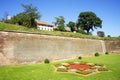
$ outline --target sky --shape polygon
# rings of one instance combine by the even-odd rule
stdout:
[[[39,19],[45,21],[51,24],[55,21],[55,17],[62,16],[64,16],[66,23],[66,25],[69,21],[73,21],[76,22],[80,13],[82,12],[91,11],[95,13],[100,19],[101,17],[102,23],[102,28],[97,28],[99,29],[92,31],[93,35],[97,35],[96,31],[104,31],[106,36],[108,35],[115,36],[120,36],[120,0],[0,0],[0,18],[1,20],[4,16],[6,12],[7,13],[11,16],[13,16],[21,12],[23,12],[23,6],[22,8],[21,4],[31,4],[36,7],[38,8],[38,10],[42,17]]]

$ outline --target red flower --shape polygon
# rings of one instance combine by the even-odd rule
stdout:
[[[85,70],[90,69],[90,65],[84,64],[72,64],[68,66],[70,67],[68,68],[77,69],[84,69]]]

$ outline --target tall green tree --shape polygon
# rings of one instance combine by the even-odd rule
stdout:
[[[37,7],[32,6],[32,4],[28,5],[22,5],[24,9],[24,12],[22,13],[26,14],[26,18],[28,19],[27,24],[27,26],[31,28],[32,27],[36,27],[36,23],[35,19],[38,19],[42,16],[40,16],[38,11],[37,8]]]
[[[16,23],[20,25],[26,26],[28,22],[28,19],[26,14],[24,13],[20,13],[15,16],[13,17],[12,18],[10,22],[14,24],[16,24]]]
[[[55,20],[57,21],[53,22],[55,25],[56,27],[57,25],[60,31],[65,31],[65,26],[64,22],[65,24],[65,20],[63,16],[58,16],[60,17],[55,17]]]
[[[97,17],[95,13],[91,12],[81,12],[78,17],[77,28],[80,28],[86,31],[88,35],[89,34],[91,29],[93,32],[94,29],[93,28],[97,29],[98,27],[101,28],[102,28],[102,20],[98,17]]]
[[[72,32],[75,31],[76,27],[75,26],[75,22],[70,21],[67,25],[71,30]]]
[[[38,13],[37,8],[37,7],[32,6],[32,4],[28,5],[22,5],[22,6],[24,9],[24,11],[18,14],[11,19],[11,23],[17,23],[17,24],[25,26],[31,28],[36,28],[37,26],[37,24],[35,20],[40,18],[42,16]]]

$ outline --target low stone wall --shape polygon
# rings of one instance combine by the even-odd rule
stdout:
[[[26,63],[32,62],[35,63],[39,62],[43,62],[45,58],[47,58],[51,60],[51,61],[65,59],[69,59],[74,58],[80,56],[84,57],[89,56],[94,56],[95,53],[98,52],[102,54],[109,50],[111,51],[115,49],[108,49],[109,47],[109,43],[108,45],[107,41],[105,42],[102,40],[85,39],[79,38],[66,37],[52,36],[45,35],[31,34],[24,33],[6,32],[0,31],[0,65],[4,65]],[[108,46],[106,47],[105,48],[105,43]]]

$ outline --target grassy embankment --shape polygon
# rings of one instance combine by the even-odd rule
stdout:
[[[29,28],[22,26],[15,25],[11,24],[8,24],[0,22],[0,30],[12,31],[23,32],[27,32],[34,33],[43,34],[50,35],[61,36],[74,37],[86,38],[93,39],[97,39],[110,40],[120,40],[120,36],[119,38],[117,37],[109,37],[111,38],[107,37],[102,38],[97,36],[86,35],[78,33],[67,32],[53,31],[46,31],[38,30],[33,28]]]
[[[120,80],[120,63],[119,58],[120,60],[120,55],[118,54],[110,54],[108,55],[104,55],[97,57],[92,57],[84,58],[81,60],[76,59],[65,61],[61,61],[61,62],[65,62],[82,61],[96,63],[101,64],[105,64],[108,69],[112,71],[108,72],[103,72],[95,74],[94,74],[87,76],[83,76],[78,74],[65,72],[64,73],[62,72],[55,72],[55,70],[53,66],[53,64],[60,63],[60,62],[56,62],[48,64],[33,64],[29,65],[13,66],[1,66],[0,69],[0,80]]]

